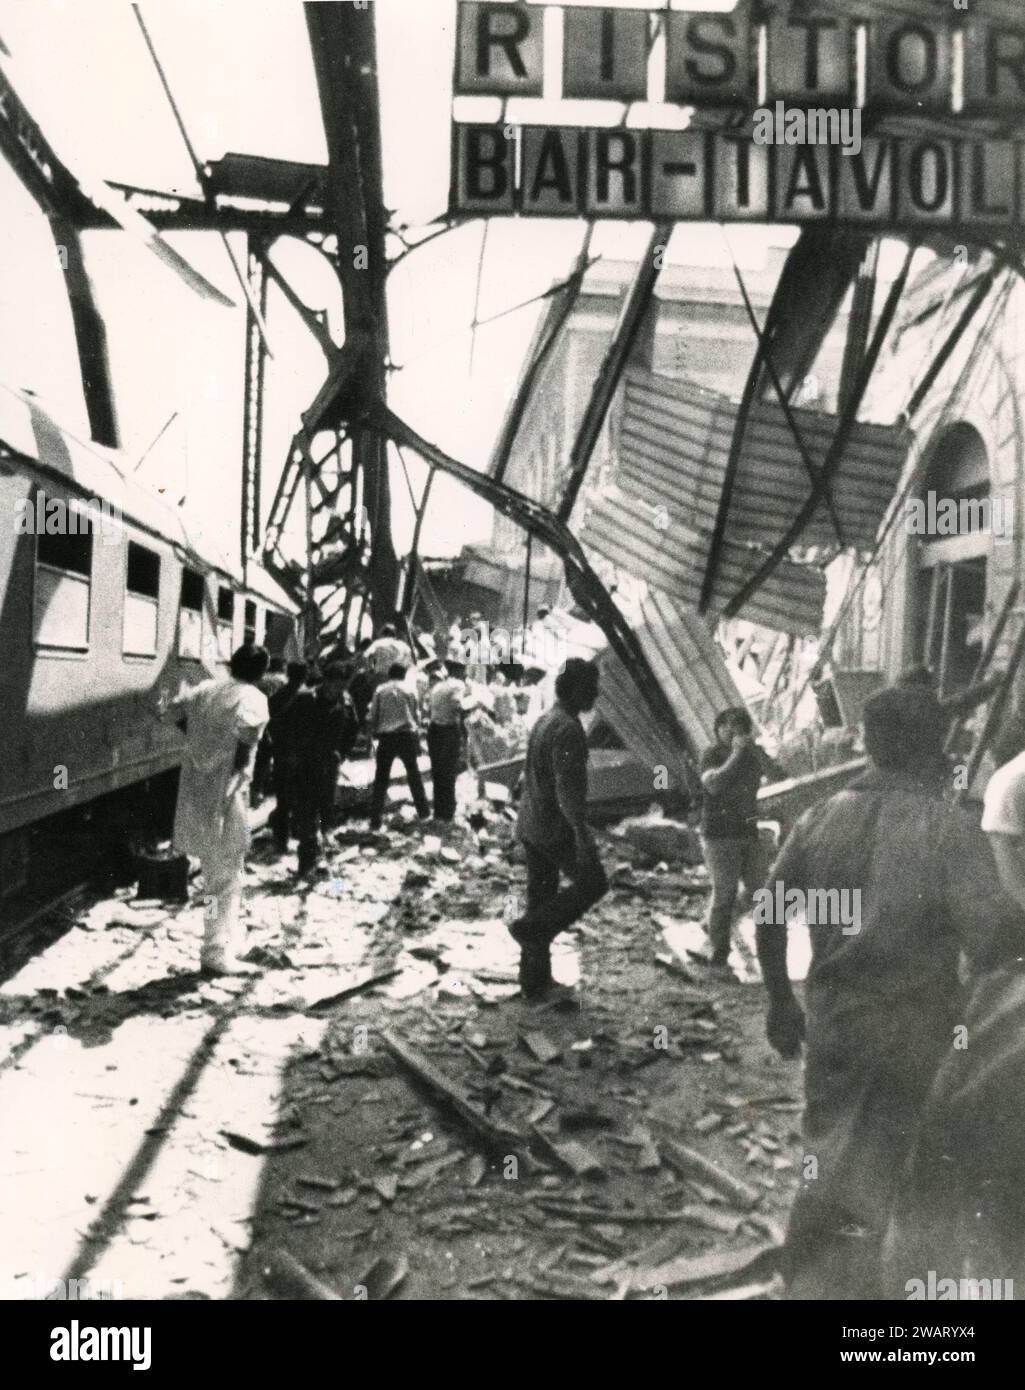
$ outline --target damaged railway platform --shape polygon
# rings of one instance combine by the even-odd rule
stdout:
[[[399,806],[384,835],[346,826],[334,835],[326,877],[303,886],[258,836],[249,868],[249,957],[259,974],[209,982],[196,973],[203,910],[120,895],[92,903],[70,930],[2,985],[0,1095],[4,1110],[4,1290],[13,1298],[72,1279],[120,1283],[123,1298],[774,1298],[782,1219],[798,1175],[799,1064],[781,1061],[764,1043],[756,966],[741,940],[734,980],[713,979],[694,958],[707,879],[701,866],[661,861],[615,826],[603,838],[613,891],[556,950],[555,973],[578,988],[574,1007],[526,1005],[517,996],[514,947],[502,920],[523,885],[508,814],[482,805],[444,834],[425,834]]]

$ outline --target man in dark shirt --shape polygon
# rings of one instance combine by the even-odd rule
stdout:
[[[358,723],[353,703],[346,690],[349,672],[342,663],[326,667],[321,683],[313,691],[305,690],[299,694],[292,709],[290,724],[294,739],[295,759],[295,829],[299,839],[298,868],[300,875],[312,872],[319,862],[321,831],[326,831],[333,824],[338,775],[342,763],[352,750],[358,731]]]
[[[603,896],[609,886],[586,817],[588,748],[579,715],[593,708],[599,687],[597,668],[592,663],[572,657],[556,679],[557,704],[534,724],[528,743],[523,790],[516,831],[525,851],[527,872],[527,911],[508,927],[521,949],[520,981],[523,997],[534,1001],[550,995],[555,988],[551,973],[550,946],[555,936],[569,926]],[[571,880],[568,886],[559,891],[560,871]]]
[[[273,786],[276,805],[269,821],[275,846],[279,853],[287,853],[293,818],[293,798],[296,779],[294,723],[291,714],[297,697],[305,687],[308,670],[305,662],[293,661],[288,664],[286,683],[268,696],[270,716],[268,731],[273,757]]]
[[[704,753],[701,762],[701,776],[704,792],[701,826],[702,847],[713,888],[707,923],[713,968],[727,969],[734,912],[741,880],[748,899],[763,882],[767,859],[759,838],[757,822],[757,794],[764,776],[778,769],[753,739],[751,715],[740,707],[720,712],[715,721],[716,743]]]
[[[946,717],[927,689],[890,688],[873,695],[864,708],[864,736],[872,768],[857,783],[810,808],[798,819],[769,873],[762,907],[756,909],[758,953],[768,997],[767,1040],[784,1058],[796,1056],[806,1035],[805,1175],[791,1214],[783,1263],[790,1298],[878,1298],[882,1244],[898,1184],[932,1080],[966,1019],[960,977],[962,952],[970,974],[1020,953],[1023,941],[1016,906],[1002,893],[986,837],[971,814],[943,798],[942,751]],[[787,975],[787,917],[803,908],[813,953],[805,988],[807,1022]],[[994,1058],[983,1033],[971,1028],[969,1057]],[[811,911],[813,899],[828,903],[831,894],[837,904],[856,903],[857,913]],[[960,1175],[947,1161],[943,1181],[949,1185]]]

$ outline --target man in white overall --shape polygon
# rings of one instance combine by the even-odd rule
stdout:
[[[248,973],[239,959],[246,932],[240,917],[244,860],[249,843],[247,814],[253,754],[269,718],[267,698],[255,685],[267,671],[268,653],[261,647],[243,646],[232,655],[229,680],[208,679],[182,693],[172,704],[173,716],[185,731],[187,743],[182,763],[173,839],[176,850],[200,858],[205,890],[205,926],[200,965],[206,974]]]

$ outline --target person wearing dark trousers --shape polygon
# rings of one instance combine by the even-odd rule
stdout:
[[[456,810],[456,785],[459,769],[462,740],[462,702],[466,695],[466,687],[461,675],[463,668],[460,663],[450,661],[439,667],[444,673],[429,692],[430,720],[427,733],[427,745],[430,758],[435,819],[446,822],[453,820]]]
[[[379,830],[394,761],[397,757],[405,769],[411,794],[420,820],[430,818],[430,811],[417,761],[420,753],[418,708],[415,695],[405,682],[407,667],[397,661],[389,669],[387,679],[375,691],[370,705],[369,722],[371,735],[376,740],[375,775],[371,799],[370,828]]]
[[[755,741],[750,714],[742,707],[723,710],[715,718],[716,743],[706,750],[701,761],[701,777],[704,793],[701,824],[701,842],[712,886],[706,927],[711,948],[705,963],[728,975],[733,920],[742,881],[745,903],[763,883],[768,857],[759,837],[757,795],[763,779],[784,775],[781,769]]]
[[[588,747],[579,715],[593,708],[599,689],[598,671],[592,662],[571,658],[556,679],[557,704],[536,722],[529,738],[517,830],[527,860],[526,912],[508,926],[510,933],[521,948],[519,975],[522,997],[532,1001],[544,1000],[558,989],[551,974],[551,940],[577,920],[607,892],[608,884],[586,816]],[[560,875],[565,875],[570,883],[560,890]]]
[[[344,664],[328,665],[316,690],[300,692],[294,705],[295,753],[293,799],[293,817],[298,840],[298,872],[309,875],[320,861],[321,837],[334,823],[338,775],[343,761],[350,754],[358,733],[358,723],[353,703],[345,688],[350,672]]]
[[[275,799],[275,808],[269,819],[275,847],[279,853],[287,852],[292,829],[294,788],[296,780],[295,762],[296,758],[294,709],[297,698],[305,689],[308,670],[306,662],[295,661],[288,663],[286,684],[271,694],[268,700],[270,715],[268,731],[273,757],[273,788]]]

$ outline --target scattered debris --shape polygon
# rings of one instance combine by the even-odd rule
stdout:
[[[545,1155],[578,1177],[605,1177],[605,1171],[599,1159],[589,1150],[577,1141],[572,1139],[555,1138],[547,1134],[536,1125],[532,1125],[531,1130]]]
[[[388,1299],[404,1281],[408,1273],[408,1263],[404,1256],[393,1257],[381,1256],[372,1264],[359,1281],[360,1286],[365,1289],[368,1301],[380,1301]]]
[[[238,1131],[222,1129],[220,1132],[232,1147],[240,1151],[254,1156],[280,1152],[305,1146],[309,1141],[303,1136],[268,1137],[258,1139]]]
[[[671,1288],[683,1285],[717,1281],[737,1274],[771,1266],[778,1256],[778,1248],[764,1244],[737,1252],[723,1251],[694,1257],[682,1256],[655,1267],[637,1268],[630,1283],[633,1289],[644,1292],[660,1287]]]
[[[284,1298],[315,1301],[344,1301],[340,1295],[313,1275],[287,1251],[277,1250],[270,1255],[263,1270],[264,1277],[269,1287]]]
[[[719,1165],[706,1158],[696,1151],[674,1140],[663,1138],[660,1142],[660,1150],[666,1162],[683,1176],[697,1176],[741,1207],[750,1208],[760,1200],[762,1194],[756,1189],[729,1173]]]
[[[432,1094],[465,1123],[487,1147],[506,1154],[524,1149],[524,1138],[514,1129],[494,1122],[472,1098],[467,1091],[409,1045],[389,1030],[381,1030],[381,1037],[391,1052]]]
[[[561,1057],[563,1049],[554,1043],[545,1033],[534,1030],[520,1033],[520,1041],[529,1052],[541,1063],[545,1065],[554,1061]]]

